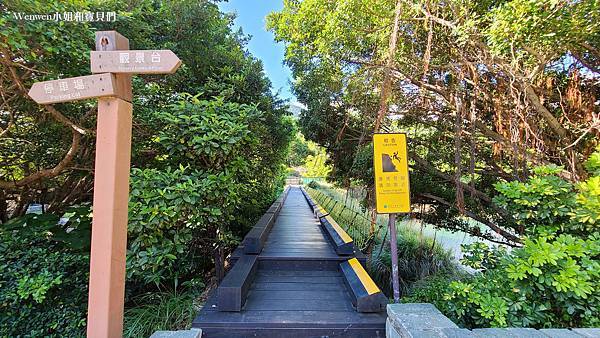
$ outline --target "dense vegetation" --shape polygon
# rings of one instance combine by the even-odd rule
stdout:
[[[497,199],[519,220],[532,225],[522,247],[514,249],[509,253],[501,248],[492,249],[480,242],[465,247],[466,256],[462,260],[463,264],[483,271],[465,280],[450,283],[428,282],[418,288],[409,300],[423,300],[433,302],[459,323],[467,327],[488,326],[532,326],[537,327],[560,326],[567,327],[588,326],[597,327],[600,323],[600,260],[600,234],[597,229],[600,198],[600,147],[585,164],[592,176],[576,186],[557,176],[561,168],[551,167],[538,167],[531,178],[525,182],[501,182],[496,185],[499,192]]]
[[[305,177],[316,178],[321,178],[325,179],[332,170],[331,166],[327,162],[327,154],[324,148],[319,146],[314,142],[305,139],[304,135],[300,132],[297,132],[295,137],[291,140],[288,161],[288,165],[292,171],[301,171],[293,174],[300,174]]]
[[[293,127],[283,102],[272,94],[261,63],[245,50],[246,36],[232,29],[233,16],[221,13],[214,1],[172,1],[146,0],[133,2],[80,0],[71,2],[19,0],[0,4],[0,209],[0,329],[0,335],[82,336],[85,328],[94,150],[96,105],[94,101],[39,106],[27,96],[27,89],[36,81],[89,74],[89,50],[93,49],[95,30],[113,29],[128,37],[131,49],[172,49],[184,62],[175,75],[134,77],[134,116],[128,249],[127,256],[127,334],[137,336],[167,323],[177,328],[190,311],[191,299],[203,289],[215,260],[219,261],[281,190],[285,172],[285,161]],[[20,21],[11,15],[12,11],[30,13],[117,11],[117,22]],[[44,213],[38,216],[24,215],[30,203],[44,204]],[[164,317],[162,324],[156,324],[156,313],[166,313],[175,317]],[[171,302],[168,295],[177,295],[182,302]],[[177,311],[169,309],[175,304],[180,305]]]
[[[473,0],[284,0],[284,9],[268,16],[267,25],[286,46],[286,62],[294,72],[293,90],[305,107],[297,126],[287,114],[285,104],[272,94],[261,64],[244,49],[248,37],[232,30],[232,16],[220,12],[216,0],[89,0],[59,1],[16,0],[0,2],[0,285],[0,336],[80,336],[84,335],[93,192],[96,106],[93,100],[53,105],[36,105],[26,94],[33,82],[89,74],[89,53],[97,30],[114,29],[130,39],[131,49],[171,49],[184,61],[174,75],[134,77],[134,115],[126,299],[126,336],[147,336],[155,329],[184,328],[193,314],[195,301],[218,264],[281,190],[287,165],[307,176],[326,176],[340,187],[367,191],[359,209],[347,208],[345,201],[320,194],[316,195],[370,256],[369,271],[389,292],[390,260],[386,235],[373,209],[372,133],[407,131],[414,221],[476,236],[488,241],[464,246],[463,264],[476,270],[472,275],[457,273],[449,254],[436,242],[399,229],[404,301],[431,302],[463,327],[510,326],[537,327],[600,326],[600,104],[600,1]],[[41,13],[84,12],[117,11],[117,22],[21,21],[10,12]],[[43,205],[40,215],[25,214],[32,202]]]
[[[293,69],[295,94],[308,109],[301,115],[300,126],[306,138],[326,148],[333,170],[329,177],[342,187],[366,187],[365,206],[373,208],[372,133],[403,131],[408,132],[413,217],[441,228],[465,232],[502,245],[493,249],[482,243],[465,247],[466,257],[463,263],[480,270],[471,278],[438,274],[416,284],[408,301],[431,301],[457,322],[466,327],[504,326],[561,327],[598,325],[599,264],[598,237],[600,190],[597,169],[599,128],[600,66],[600,4],[597,0],[571,1],[499,1],[285,0],[283,9],[268,16],[268,25],[279,40],[286,43],[286,63]]]

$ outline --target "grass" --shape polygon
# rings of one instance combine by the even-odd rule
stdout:
[[[130,308],[125,311],[124,331],[123,337],[148,337],[157,330],[176,330],[189,329],[196,312],[194,304],[195,293],[189,292],[164,292],[146,294],[135,299],[136,306]]]
[[[397,229],[398,249],[398,266],[401,291],[401,295],[407,295],[414,284],[430,276],[441,274],[455,274],[459,269],[450,251],[445,249],[437,242],[433,239],[422,235],[413,229],[401,227]],[[377,243],[370,257],[370,274],[386,294],[391,294],[391,259],[389,243],[385,242],[380,238],[375,242]]]

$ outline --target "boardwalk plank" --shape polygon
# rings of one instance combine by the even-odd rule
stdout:
[[[245,304],[240,312],[223,312],[218,309],[215,293],[211,295],[193,323],[193,327],[203,328],[203,337],[320,337],[324,336],[365,337],[385,337],[385,312],[371,313],[358,313],[352,304],[353,299],[345,284],[346,280],[339,268],[339,264],[349,258],[337,254],[300,189],[292,186],[285,199],[278,199],[282,204],[267,236],[262,245],[262,250],[257,256],[257,267],[252,284],[247,293]],[[243,255],[245,245],[241,245],[232,254],[231,261],[235,262]],[[356,257],[364,263],[365,256],[357,250]]]

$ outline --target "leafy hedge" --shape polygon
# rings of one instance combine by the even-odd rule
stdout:
[[[432,301],[446,314],[465,327],[596,327],[600,325],[600,234],[598,230],[600,205],[600,146],[585,164],[590,174],[588,179],[574,186],[558,176],[560,167],[539,167],[534,170],[534,174],[527,182],[501,182],[495,186],[500,194],[495,200],[510,211],[518,224],[524,226],[527,234],[521,247],[510,251],[491,249],[481,243],[464,247],[466,255],[462,263],[482,271],[473,277],[460,281],[427,284],[414,291],[413,302],[418,295],[424,296],[420,301]],[[437,288],[437,292],[426,291]]]
[[[163,155],[156,161],[162,168],[132,169],[129,221],[128,279],[138,286],[150,285],[173,285],[202,274],[210,265],[215,244],[231,248],[245,230],[234,225],[253,221],[254,215],[246,213],[250,210],[257,214],[273,200],[281,185],[277,184],[282,166],[270,171],[263,164],[269,161],[270,150],[264,152],[265,136],[263,122],[267,114],[250,105],[226,102],[222,99],[202,100],[187,94],[181,101],[156,114],[156,118],[164,122],[164,126],[154,138],[155,146]]]
[[[90,213],[89,207],[70,208],[66,216],[70,217],[69,221],[59,223],[59,217],[53,214],[29,215],[14,219],[0,227],[0,337],[30,336],[61,337],[75,337],[84,336],[86,324],[87,296],[87,288],[89,265],[89,243]]]

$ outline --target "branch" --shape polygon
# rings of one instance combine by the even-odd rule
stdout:
[[[401,12],[401,0],[398,0],[396,3],[393,29],[390,38],[387,63],[384,69],[384,78],[381,87],[381,93],[379,109],[375,123],[374,132],[378,132],[383,118],[386,114],[388,110],[388,103],[387,101],[391,91],[392,82],[391,69],[394,62],[399,26],[399,20]]]
[[[58,176],[70,163],[73,159],[79,148],[81,138],[81,134],[76,131],[72,128],[72,143],[70,148],[64,157],[54,168],[42,170],[37,172],[17,181],[12,182],[8,181],[0,180],[0,188],[4,189],[8,189],[15,188],[28,185],[44,179],[52,178]]]
[[[82,135],[93,134],[93,131],[87,129],[79,126],[66,117],[51,105],[43,105],[44,108],[58,121],[64,124],[77,132]],[[21,94],[26,97],[29,97],[28,92],[22,82],[18,75],[14,66],[13,67],[14,62],[10,59],[8,51],[4,48],[0,48],[0,52],[4,55],[2,63],[6,65],[10,73],[13,80]]]
[[[528,82],[523,80],[524,76],[521,75],[519,80],[523,87],[528,101],[532,103],[537,112],[546,120],[553,131],[561,137],[567,136],[568,132],[560,123],[556,117],[542,104],[538,96]],[[441,25],[449,28],[455,30],[459,27],[451,22],[434,16],[421,6],[416,6],[427,18]],[[472,42],[474,45],[478,47],[488,55],[493,55],[486,44],[479,39],[479,37],[474,36]],[[510,63],[506,62],[503,58],[496,56],[491,59],[496,62],[504,68],[508,68]],[[404,0],[406,3],[410,3]]]
[[[81,127],[70,120],[57,110],[55,109],[53,105],[43,105],[43,106],[50,114],[52,116],[58,121],[64,124],[72,129],[82,135],[94,134],[94,131]]]
[[[449,182],[454,183],[456,178],[439,170],[415,153],[416,152],[409,151],[410,158],[414,160],[417,164],[423,168],[428,170],[437,176]],[[456,183],[461,185],[463,189],[467,190],[480,199],[489,204],[493,204],[491,197],[484,193],[460,181]],[[496,205],[495,208],[499,208]],[[503,211],[505,213],[507,212]]]
[[[505,230],[496,224],[464,208],[464,214],[473,219],[485,225],[498,234],[503,237],[512,242],[517,243],[522,243],[520,238]],[[451,208],[458,209],[455,205],[447,201],[440,197],[431,194],[425,193],[421,193],[420,196],[436,201]]]
[[[561,137],[561,138],[567,136],[568,131],[564,128],[558,120],[541,102],[539,97],[534,90],[530,84],[523,84],[526,96],[528,100],[540,114],[548,123],[551,129]]]

